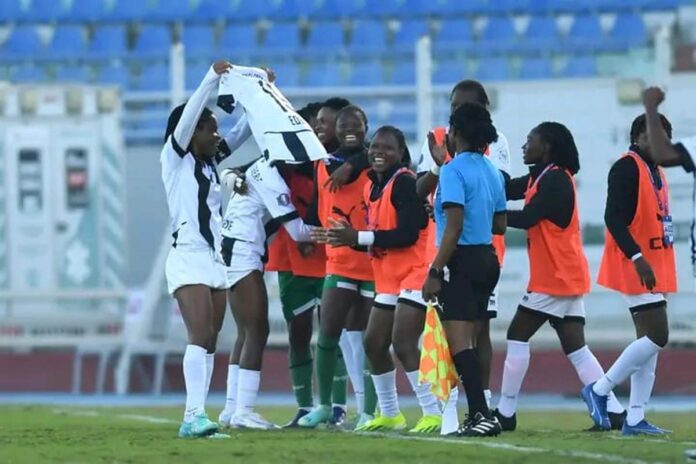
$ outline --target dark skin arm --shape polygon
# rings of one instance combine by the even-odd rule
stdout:
[[[492,228],[492,233],[495,235],[504,235],[507,227],[507,216],[506,212],[498,212],[494,214]]]
[[[647,133],[650,147],[651,157],[656,164],[669,167],[681,165],[681,157],[679,152],[673,147],[672,143],[664,129],[660,120],[658,109],[659,105],[664,101],[665,95],[663,91],[657,87],[650,87],[643,92],[643,101],[645,109]]]
[[[446,222],[445,228],[439,249],[431,268],[441,271],[450,259],[456,248],[463,226],[464,208],[457,206],[451,206],[445,210]],[[424,283],[422,290],[423,298],[427,301],[434,301],[442,290],[442,282],[440,278],[428,275]]]

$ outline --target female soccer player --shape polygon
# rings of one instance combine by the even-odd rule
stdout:
[[[508,181],[506,191],[508,200],[525,200],[525,207],[520,211],[507,211],[507,226],[527,230],[530,275],[527,291],[519,305],[507,332],[507,350],[498,409],[494,412],[504,431],[511,431],[516,429],[516,403],[529,363],[530,354],[529,340],[547,320],[557,333],[563,350],[571,362],[584,385],[594,382],[603,375],[603,369],[585,342],[584,331],[585,315],[583,295],[589,292],[590,280],[587,260],[583,252],[575,183],[573,177],[580,169],[578,153],[572,134],[564,125],[556,122],[544,122],[530,132],[523,147],[524,163],[531,166],[530,174]],[[612,415],[619,429],[623,418],[623,409],[612,394]]]
[[[188,334],[188,341],[183,360],[183,371],[187,394],[185,415],[179,431],[179,437],[201,437],[215,434],[219,426],[208,419],[205,410],[205,401],[212,374],[217,337],[224,318],[226,278],[220,255],[221,245],[220,222],[221,194],[219,181],[215,166],[225,156],[241,144],[237,126],[223,142],[218,133],[217,119],[206,106],[207,99],[216,91],[219,77],[233,66],[228,61],[216,61],[186,104],[176,107],[170,114],[165,135],[165,143],[160,156],[161,167],[171,221],[173,242],[165,268],[169,292],[177,299]],[[219,151],[224,144],[225,153]]]
[[[320,396],[319,405],[299,421],[301,427],[314,427],[331,419],[331,386],[335,371],[339,338],[346,323],[346,318],[350,309],[356,307],[360,309],[359,318],[361,325],[365,327],[374,295],[373,273],[367,253],[344,247],[327,249],[327,268],[321,307],[320,330],[317,345],[316,366]],[[317,190],[313,209],[319,223],[325,227],[331,226],[329,219],[337,220],[344,219],[355,227],[363,227],[367,222],[363,193],[364,187],[367,182],[367,151],[365,147],[367,128],[367,119],[363,111],[355,106],[348,106],[338,112],[336,120],[336,133],[340,146],[327,162],[317,162],[316,182]],[[329,175],[349,158],[353,159],[358,154],[365,160],[354,170],[348,183],[338,190],[332,190],[329,185]],[[374,411],[374,404],[371,400],[365,404],[360,412],[359,423],[367,422]],[[317,126],[317,132],[321,138],[321,128]]]
[[[450,117],[449,135],[456,156],[441,168],[434,208],[439,248],[423,286],[423,297],[426,301],[438,298],[443,306],[443,324],[459,377],[468,399],[469,415],[458,431],[461,436],[495,436],[501,432],[500,424],[490,412],[484,396],[480,363],[476,350],[476,341],[483,321],[487,319],[488,302],[499,278],[500,266],[492,245],[492,234],[504,234],[506,225],[505,216],[506,203],[503,176],[484,155],[485,148],[497,139],[497,134],[487,110],[482,105],[466,103],[457,108]]]
[[[422,408],[423,416],[411,432],[424,433],[439,431],[442,420],[437,400],[430,391],[430,384],[419,384],[419,354],[418,340],[424,328],[426,306],[421,296],[420,287],[427,273],[427,267],[422,256],[425,250],[427,216],[423,204],[416,195],[415,176],[408,168],[411,162],[403,133],[393,126],[383,126],[374,134],[368,154],[373,169],[368,174],[371,182],[367,185],[363,196],[368,210],[368,225],[361,231],[344,222],[325,231],[330,246],[369,246],[375,278],[376,294],[365,337],[365,346],[380,407],[380,415],[355,431],[400,430],[406,427],[406,421],[399,409],[396,386],[396,372],[390,349],[392,343],[397,357],[401,362]]]
[[[626,301],[636,330],[637,339],[626,348],[615,362],[599,380],[583,389],[582,394],[595,425],[605,429],[610,426],[607,411],[607,399],[613,388],[630,377],[631,386],[628,413],[622,429],[624,435],[648,434],[659,435],[669,432],[645,421],[644,410],[650,398],[654,384],[658,353],[667,344],[669,333],[665,294],[677,291],[672,222],[669,207],[669,190],[663,171],[653,162],[646,127],[646,115],[641,115],[633,121],[630,134],[631,147],[611,168],[608,179],[608,193],[605,214],[606,231],[604,251],[597,281],[601,285],[621,293]],[[659,117],[663,131],[671,139],[671,125],[665,117]]]

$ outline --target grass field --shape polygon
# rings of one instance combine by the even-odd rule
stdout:
[[[349,463],[353,464],[424,463],[531,463],[538,464],[563,462],[637,464],[661,462],[684,463],[684,449],[696,447],[696,416],[692,413],[653,413],[649,415],[658,425],[675,430],[668,438],[623,438],[616,432],[604,434],[581,432],[589,423],[589,418],[581,412],[520,412],[518,431],[487,439],[462,439],[402,434],[368,436],[329,430],[304,431],[300,430],[264,432],[231,431],[232,438],[225,440],[184,440],[175,438],[181,413],[180,408],[91,408],[28,406],[0,406],[0,463],[168,463],[220,462],[239,463]],[[282,424],[293,414],[292,408],[260,408],[260,412],[270,419]],[[410,424],[417,420],[417,411],[408,410]]]

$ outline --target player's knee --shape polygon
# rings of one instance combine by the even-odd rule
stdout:
[[[363,341],[366,355],[369,359],[381,355],[384,351],[388,350],[388,346],[383,339],[384,337],[380,335],[369,333],[365,335],[364,342]]]
[[[418,354],[418,348],[416,343],[411,339],[407,337],[397,335],[393,339],[393,345],[394,351],[398,359],[403,363],[410,359],[415,355],[416,357]]]

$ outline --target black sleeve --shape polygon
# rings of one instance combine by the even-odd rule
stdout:
[[[366,149],[348,158],[345,162],[350,164],[351,168],[351,174],[347,182],[347,183],[351,183],[357,180],[360,176],[362,172],[370,167]],[[337,163],[330,163],[328,169],[330,175],[343,164]]]
[[[420,230],[425,227],[427,218],[423,203],[417,196],[416,191],[416,180],[409,175],[401,174],[394,181],[391,198],[392,204],[396,210],[397,216],[397,228],[390,230],[382,230],[374,232],[374,241],[373,246],[380,248],[404,248],[413,245],[418,239]]]
[[[567,174],[560,170],[553,170],[544,175],[539,182],[536,193],[522,210],[507,210],[507,223],[510,228],[528,229],[544,219],[549,220],[561,228],[565,228],[570,224],[574,208],[574,193],[571,181]]]
[[[629,258],[640,252],[640,248],[629,232],[628,227],[634,218],[637,206],[639,170],[635,160],[627,156],[618,160],[612,167],[608,176],[608,188],[604,220],[608,230],[625,256]]]
[[[304,218],[304,222],[309,225],[321,227],[321,223],[318,214],[318,185],[316,173],[316,166],[315,168],[315,172],[312,197],[307,208],[305,217]]]
[[[684,169],[688,173],[694,173],[696,170],[694,163],[694,159],[682,143],[677,143],[672,146],[680,155],[680,164]]]
[[[512,179],[507,176],[505,177],[506,181],[505,185],[506,193],[506,198],[509,200],[518,200],[523,199],[526,191],[529,179],[529,174],[524,176]]]

